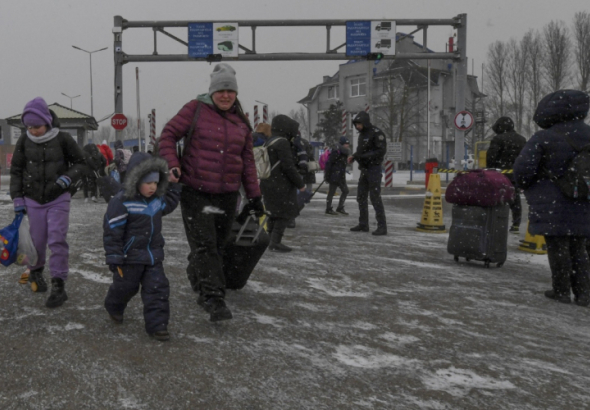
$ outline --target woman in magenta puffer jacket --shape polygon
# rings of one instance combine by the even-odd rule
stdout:
[[[226,63],[216,65],[211,75],[209,93],[201,95],[188,103],[165,125],[159,140],[159,153],[168,163],[169,168],[177,175],[177,180],[184,184],[181,196],[181,209],[187,238],[191,249],[187,274],[194,291],[199,293],[198,303],[209,313],[211,321],[231,319],[232,315],[225,303],[225,281],[223,273],[221,256],[234,219],[239,189],[242,184],[250,201],[248,206],[260,216],[264,210],[261,199],[253,153],[252,130],[237,98],[238,89],[234,69]],[[181,159],[177,155],[176,143],[193,129],[192,134],[185,141],[185,147]]]

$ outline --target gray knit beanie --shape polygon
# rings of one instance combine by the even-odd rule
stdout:
[[[223,90],[230,90],[238,92],[238,88],[237,81],[235,75],[235,70],[229,65],[225,63],[220,63],[215,66],[213,71],[210,75],[211,77],[211,81],[209,91],[209,95],[213,95],[213,93]]]

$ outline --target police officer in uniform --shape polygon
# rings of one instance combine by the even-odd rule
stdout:
[[[376,214],[377,224],[377,229],[371,234],[376,235],[387,235],[387,229],[385,213],[383,203],[381,197],[381,184],[382,174],[381,167],[386,151],[386,139],[382,131],[370,123],[370,118],[368,113],[362,111],[353,119],[353,123],[359,134],[356,152],[348,159],[349,164],[357,160],[361,174],[358,183],[357,200],[360,212],[358,225],[350,229],[352,232],[369,232],[368,198],[371,202]]]

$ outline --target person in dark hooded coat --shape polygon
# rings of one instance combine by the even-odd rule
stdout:
[[[109,289],[105,301],[105,307],[112,320],[122,324],[124,311],[128,303],[141,287],[141,295],[144,306],[145,329],[149,335],[161,341],[169,340],[167,328],[169,317],[169,283],[164,273],[163,265],[164,255],[164,239],[161,232],[162,226],[162,217],[172,212],[180,202],[181,184],[169,183],[170,173],[165,159],[138,152],[133,154],[128,164],[126,180],[121,191],[110,200],[103,222],[103,238],[106,255],[106,263],[113,275],[113,282]]]
[[[552,277],[552,289],[545,292],[545,296],[563,303],[571,303],[570,291],[573,291],[575,304],[587,307],[590,303],[590,264],[585,247],[587,237],[590,237],[590,202],[586,199],[571,199],[563,195],[559,188],[550,180],[550,175],[561,176],[577,152],[572,144],[579,148],[590,145],[590,126],[584,123],[590,107],[590,100],[588,94],[575,90],[560,90],[544,97],[539,103],[533,119],[543,129],[533,135],[521,152],[514,165],[514,175],[517,186],[523,188],[529,207],[529,232],[534,235],[544,235],[547,244],[548,256]]]
[[[500,117],[491,128],[497,135],[491,140],[489,148],[486,155],[486,167],[504,170],[512,170],[515,161],[522,149],[526,143],[526,139],[514,130],[514,124],[511,118],[507,117]],[[514,199],[510,204],[513,222],[509,232],[518,234],[522,216],[521,197],[520,199],[519,189],[515,186],[515,192]],[[515,185],[512,173],[506,173],[506,175],[511,181]]]
[[[347,160],[350,155],[350,144],[348,140],[345,136],[341,136],[338,144],[331,149],[325,165],[324,176],[324,180],[329,183],[329,187],[326,205],[326,214],[331,215],[343,215],[347,216],[348,214],[344,209],[345,202],[348,195],[349,191],[346,181],[346,172]],[[341,189],[341,195],[335,212],[332,207],[332,200],[337,188]]]
[[[369,197],[375,211],[377,222],[377,229],[371,234],[376,235],[387,235],[387,231],[386,218],[383,203],[381,197],[381,187],[382,173],[381,166],[387,150],[386,145],[386,139],[382,131],[371,124],[369,114],[362,110],[353,120],[353,124],[359,133],[358,144],[355,153],[348,159],[349,163],[357,161],[361,174],[358,182],[357,195],[357,200],[360,212],[358,225],[350,229],[352,232],[369,232],[369,220],[368,203]]]
[[[268,228],[271,239],[269,250],[279,252],[290,252],[291,248],[281,243],[284,232],[290,219],[296,218],[299,214],[297,199],[297,189],[302,192],[306,189],[304,182],[294,162],[291,143],[297,134],[299,123],[284,115],[279,115],[273,118],[271,126],[272,137],[267,142],[270,163],[273,168],[270,177],[262,180],[260,185],[266,210],[270,212]]]
[[[104,168],[106,165],[106,160],[96,145],[91,142],[83,147],[85,163],[83,181],[83,192],[86,203],[90,197],[93,202],[97,202],[97,174],[104,173]]]

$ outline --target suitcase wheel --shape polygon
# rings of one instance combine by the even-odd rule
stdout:
[[[459,262],[459,256],[455,255],[454,257],[454,261],[457,262]]]

